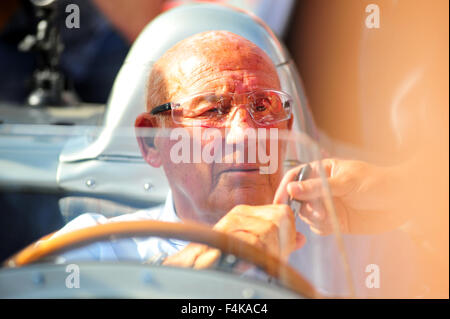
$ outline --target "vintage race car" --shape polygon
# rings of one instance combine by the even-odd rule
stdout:
[[[145,93],[148,75],[154,62],[171,46],[190,35],[209,30],[227,30],[251,40],[269,55],[276,67],[283,90],[293,98],[293,134],[282,137],[288,144],[283,164],[287,168],[321,159],[321,150],[317,143],[317,134],[300,78],[286,49],[263,21],[243,11],[213,4],[198,3],[177,7],[159,16],[145,28],[132,47],[117,77],[107,105],[88,105],[61,107],[19,108],[1,105],[0,146],[1,256],[3,266],[0,270],[0,298],[108,298],[113,297],[136,298],[312,298],[326,296],[350,296],[353,290],[344,248],[336,222],[331,235],[323,237],[314,234],[296,218],[297,229],[306,235],[307,243],[286,261],[236,238],[212,230],[204,225],[166,222],[155,220],[121,221],[86,227],[48,239],[49,235],[83,213],[95,213],[111,218],[162,205],[169,191],[169,184],[163,170],[149,166],[142,158],[136,141],[134,120],[145,108]],[[203,270],[163,266],[156,261],[146,262],[131,260],[66,260],[60,255],[83,246],[112,240],[155,237],[201,243],[220,249],[222,258],[215,267]],[[323,201],[330,215],[334,215],[333,204],[325,179],[323,179]],[[256,269],[265,275],[245,276],[248,269]]]

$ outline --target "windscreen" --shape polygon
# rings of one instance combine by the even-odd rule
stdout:
[[[351,272],[340,233],[340,225],[335,215],[333,199],[327,186],[326,170],[321,163],[320,149],[308,136],[277,127],[240,130],[184,126],[169,128],[137,128],[132,136],[127,129],[115,131],[115,136],[122,143],[136,143],[142,152],[141,158],[116,155],[86,159],[69,163],[59,163],[57,176],[70,176],[72,183],[83,185],[85,192],[71,190],[68,186],[62,188],[57,209],[65,224],[41,242],[48,242],[90,227],[119,224],[123,222],[141,222],[156,221],[179,225],[181,232],[151,233],[156,230],[150,227],[146,233],[137,230],[90,240],[52,252],[52,262],[69,264],[79,262],[127,262],[194,269],[199,271],[215,269],[218,277],[224,271],[250,280],[289,287],[298,293],[302,288],[293,288],[292,275],[286,275],[286,265],[298,274],[307,287],[312,287],[316,293],[325,296],[351,296],[352,292]],[[99,133],[99,127],[75,127],[35,126],[31,132],[29,126],[2,125],[2,166],[7,170],[21,164],[31,169],[16,174],[15,178],[26,179],[31,171],[51,174],[55,162],[50,149],[63,153],[86,140],[93,140]],[[315,187],[315,197],[303,198],[290,189],[307,180]],[[152,194],[158,187],[142,184],[142,178],[160,179],[158,185],[166,185],[164,199],[157,201]],[[214,241],[214,233],[209,240],[186,233],[192,224],[214,231],[218,237]],[[35,155],[20,157],[25,150],[17,150],[12,146],[31,143],[37,145],[27,150]],[[108,193],[108,185],[119,182],[124,194]],[[126,195],[138,184],[149,198],[137,193],[134,198]],[[229,236],[238,243],[219,246],[221,235]],[[4,183],[2,187],[10,192],[19,192],[18,188]],[[38,220],[42,217],[38,214],[34,217]],[[244,246],[239,250],[239,242]]]

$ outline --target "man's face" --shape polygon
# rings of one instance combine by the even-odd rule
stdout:
[[[182,128],[188,132],[192,140],[188,142],[190,149],[190,158],[187,164],[174,161],[174,148],[180,140],[172,140],[166,135],[155,138],[155,148],[169,181],[178,215],[182,218],[213,224],[237,204],[259,205],[272,203],[273,197],[282,176],[281,164],[284,150],[284,143],[271,144],[266,138],[265,148],[266,154],[278,160],[277,169],[269,174],[262,174],[260,168],[262,164],[257,151],[264,144],[254,140],[245,139],[243,130],[263,128],[252,119],[245,104],[234,103],[227,118],[216,132],[220,132],[220,137],[215,141],[221,143],[221,158],[208,163],[201,159],[195,163],[193,152],[202,151],[211,144],[211,139],[200,138],[199,132],[204,132],[205,128],[193,127],[191,122],[174,123],[168,111],[162,120],[171,128]],[[264,52],[246,40],[230,33],[208,33],[196,40],[189,42],[169,54],[170,59],[161,61],[155,65],[153,76],[164,78],[164,85],[159,89],[164,91],[166,102],[177,102],[187,97],[206,92],[213,93],[218,96],[229,94],[241,94],[263,89],[280,90],[280,85],[275,68]],[[288,129],[288,120],[271,125],[264,125],[268,138],[270,128]],[[240,144],[243,148],[236,147],[232,152],[226,152],[225,147]],[[255,161],[249,159],[249,152],[256,151]],[[256,149],[250,149],[250,143],[256,145]],[[193,143],[198,143],[199,148],[194,148]],[[272,145],[276,145],[275,149],[270,149]],[[239,162],[240,155],[244,163]]]

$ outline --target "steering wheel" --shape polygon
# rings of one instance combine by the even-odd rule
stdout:
[[[268,274],[277,279],[286,287],[303,296],[310,298],[317,298],[321,296],[308,281],[289,265],[278,258],[267,253],[263,250],[228,234],[212,230],[206,226],[190,222],[182,223],[175,223],[150,220],[146,221],[127,221],[110,223],[88,227],[50,238],[51,234],[44,237],[28,246],[4,262],[6,267],[20,267],[38,261],[47,256],[83,246],[94,242],[107,240],[113,238],[152,236],[171,238],[201,243],[219,249],[226,254],[232,254],[241,259],[252,263],[261,268]]]

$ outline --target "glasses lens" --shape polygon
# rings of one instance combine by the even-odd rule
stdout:
[[[231,94],[218,96],[214,94],[208,93],[194,96],[184,100],[175,106],[172,110],[172,114],[173,118],[176,123],[189,124],[198,121],[201,125],[213,127],[221,127],[226,121],[231,109],[234,104],[241,104],[234,101],[238,96],[246,100],[245,95],[235,95]],[[268,124],[290,118],[291,106],[289,96],[280,92],[268,90],[264,90],[247,96],[248,100],[246,102],[249,110],[254,120],[260,124]]]
[[[204,125],[211,126],[216,126],[222,122],[226,117],[231,107],[231,98],[227,96],[217,96],[213,94],[204,94],[202,95],[198,95],[187,99],[178,104],[177,108],[174,108],[172,113],[175,122],[188,124],[188,122],[199,121]]]
[[[279,121],[288,119],[290,116],[291,106],[290,108],[291,103],[288,96],[280,92],[265,90],[267,91],[256,92],[251,98],[251,113],[255,121],[261,124],[268,124]]]

